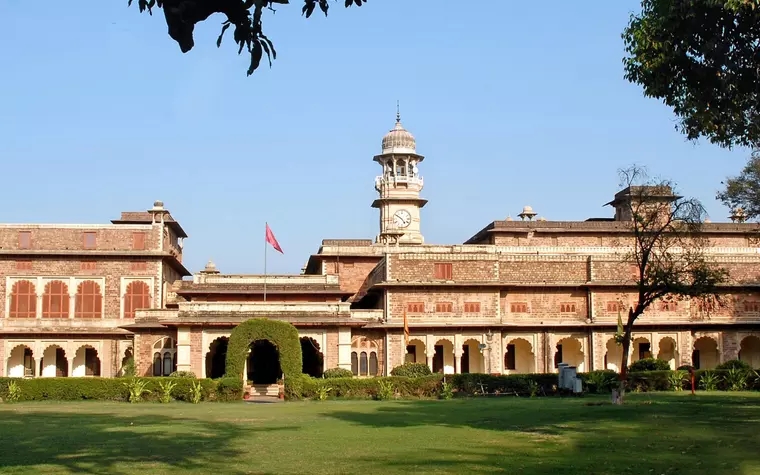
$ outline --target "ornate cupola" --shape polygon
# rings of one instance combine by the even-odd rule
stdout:
[[[400,120],[400,114],[397,107],[396,121],[395,126],[383,137],[381,154],[375,156],[374,160],[382,166],[382,175],[375,178],[375,188],[380,195],[371,205],[380,210],[380,232],[376,239],[376,243],[391,244],[421,244],[425,241],[420,230],[420,210],[428,201],[420,198],[420,193],[423,187],[423,178],[419,175],[418,164],[424,160],[424,156],[416,154],[416,141],[413,135],[404,128]]]

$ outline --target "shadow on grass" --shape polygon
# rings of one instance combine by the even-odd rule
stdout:
[[[604,474],[608,473],[707,474],[748,474],[760,468],[757,448],[760,443],[760,433],[756,429],[760,420],[760,398],[756,395],[708,395],[692,397],[685,394],[630,395],[626,406],[590,405],[588,398],[498,399],[406,402],[380,406],[372,412],[333,411],[324,413],[329,417],[373,428],[431,426],[475,429],[458,440],[441,442],[440,448],[422,453],[412,451],[404,457],[364,457],[363,461],[384,467],[390,471],[507,472],[529,474]]]
[[[41,473],[64,470],[74,473],[107,474],[134,473],[140,469],[132,464],[147,464],[148,468],[160,471],[169,468],[184,471],[203,469],[207,473],[219,466],[218,473],[251,473],[231,471],[225,463],[245,453],[232,447],[235,439],[251,433],[299,429],[295,427],[268,427],[244,426],[227,422],[214,422],[192,418],[170,417],[156,413],[131,416],[82,412],[62,413],[49,409],[38,412],[28,407],[17,411],[4,410],[0,415],[0,470],[14,470]]]

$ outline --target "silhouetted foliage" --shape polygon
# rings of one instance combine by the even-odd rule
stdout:
[[[739,175],[734,177],[729,177],[724,183],[725,189],[717,194],[717,199],[733,211],[737,211],[741,209],[744,219],[757,219],[760,215],[760,150],[756,150],[752,155],[748,162]],[[760,88],[760,82],[757,87]]]
[[[222,13],[228,18],[222,25],[221,32],[217,40],[217,47],[221,46],[224,34],[230,26],[234,26],[233,38],[238,45],[238,55],[245,49],[250,53],[251,59],[247,73],[249,76],[258,68],[265,52],[271,68],[271,61],[276,58],[277,53],[271,40],[262,31],[262,14],[265,8],[274,12],[273,5],[290,4],[289,0],[137,0],[140,12],[148,11],[151,16],[154,7],[163,9],[170,37],[178,43],[182,52],[186,53],[194,47],[193,33],[196,24],[206,20],[214,13]],[[306,18],[310,17],[317,7],[327,16],[329,5],[328,0],[305,0],[301,12]],[[343,0],[346,8],[352,5],[360,6],[368,0]],[[132,4],[134,0],[128,0],[128,5]]]
[[[673,110],[679,120],[678,128],[692,141],[705,136],[713,143],[728,148],[737,145],[754,147],[760,144],[760,52],[757,45],[760,40],[760,0],[642,0],[642,12],[632,16],[622,36],[629,56],[624,59],[626,79],[643,87],[645,96],[660,99]]]

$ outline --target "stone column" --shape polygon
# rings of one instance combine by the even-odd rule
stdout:
[[[338,367],[351,370],[351,327],[338,327]]]
[[[191,352],[191,344],[190,327],[178,327],[177,332],[177,371],[192,371]]]
[[[431,371],[433,371],[433,363],[434,353],[432,354],[427,354],[427,364]]]
[[[455,353],[455,369],[454,373],[456,374],[460,374],[461,372],[461,360],[462,356],[461,352],[459,353]]]
[[[44,288],[41,284],[36,287],[36,318],[38,319],[42,318],[43,310],[43,302]]]

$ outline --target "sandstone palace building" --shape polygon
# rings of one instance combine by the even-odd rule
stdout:
[[[621,354],[613,339],[619,314],[635,302],[632,266],[621,260],[631,242],[625,190],[609,199],[611,217],[572,222],[539,219],[528,206],[516,218],[491,222],[461,245],[426,244],[423,234],[423,156],[417,153],[415,139],[398,123],[383,139],[381,153],[373,158],[381,172],[374,182],[380,230],[374,239],[326,239],[299,275],[228,275],[211,263],[194,274],[183,265],[183,241],[188,235],[173,215],[158,200],[148,211],[124,212],[109,224],[0,224],[0,377],[115,377],[132,357],[139,375],[167,375],[176,370],[193,372],[199,377],[223,376],[227,339],[236,324],[256,316],[291,322],[299,331],[304,355],[304,372],[318,376],[323,369],[342,367],[359,376],[385,375],[404,361],[427,363],[433,371],[501,373],[554,371],[560,361],[574,365],[581,371],[619,367]],[[730,282],[721,290],[726,304],[711,310],[695,301],[656,302],[636,324],[631,361],[650,356],[666,359],[673,368],[688,364],[705,369],[738,357],[760,367],[760,250],[752,237],[758,225],[741,222],[710,223],[702,228],[709,241],[709,255],[730,272]],[[267,342],[254,343],[247,367],[248,379],[264,384],[277,377],[277,351]],[[404,314],[408,320],[409,337],[404,341]]]

